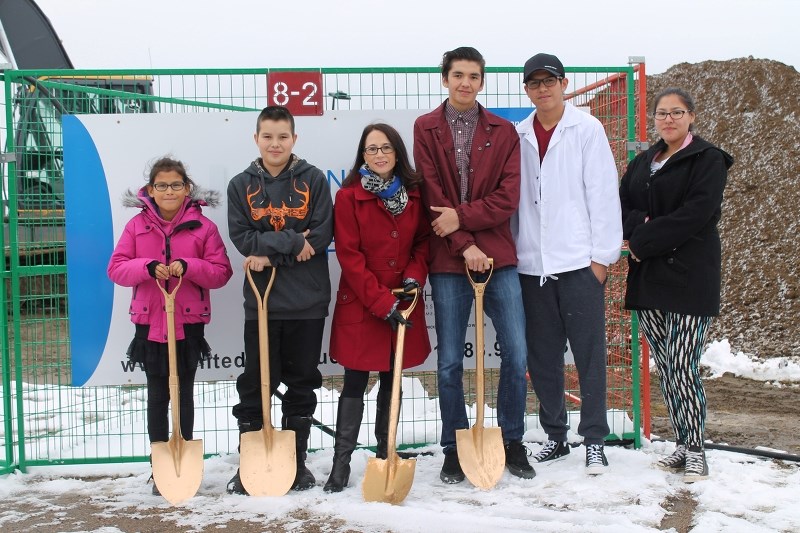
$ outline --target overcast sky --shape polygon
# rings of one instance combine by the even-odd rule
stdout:
[[[521,66],[529,56],[542,51],[557,54],[566,66],[625,66],[630,56],[645,56],[648,73],[660,73],[676,63],[751,56],[777,60],[797,68],[800,63],[800,41],[797,22],[800,18],[800,0],[674,0],[670,2],[606,0],[545,0],[449,0],[353,0],[319,2],[312,0],[224,0],[212,1],[138,0],[36,0],[52,22],[76,68],[194,68],[436,66],[443,51],[463,45],[473,46],[482,52],[490,66]]]

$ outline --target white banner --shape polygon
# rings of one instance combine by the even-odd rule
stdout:
[[[65,187],[67,224],[68,281],[73,377],[73,386],[145,383],[144,372],[130,365],[125,352],[135,332],[128,313],[132,289],[113,285],[105,274],[110,255],[126,223],[137,213],[137,209],[125,208],[120,204],[123,191],[143,187],[150,162],[166,154],[184,162],[192,179],[199,185],[221,192],[222,204],[216,208],[204,208],[204,214],[218,224],[234,269],[234,276],[225,287],[212,291],[212,320],[205,333],[213,352],[212,361],[198,370],[197,379],[205,381],[236,379],[243,366],[243,258],[228,240],[226,194],[228,181],[247,167],[259,154],[253,138],[258,113],[219,113],[102,115],[64,116]],[[293,152],[326,172],[334,196],[353,162],[363,127],[372,122],[386,122],[399,130],[411,154],[414,120],[425,111],[415,110],[328,111],[324,116],[296,118],[297,143]],[[342,367],[328,359],[330,316],[328,316],[319,367],[324,375],[342,374]],[[486,367],[499,367],[500,360],[491,323],[486,327]],[[474,316],[467,331],[465,367],[474,368]],[[427,325],[432,346],[436,345],[430,289],[425,292]],[[334,295],[340,273],[333,242],[329,258]],[[425,364],[414,370],[436,370],[435,349]]]

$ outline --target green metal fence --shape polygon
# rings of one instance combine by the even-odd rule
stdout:
[[[4,253],[2,300],[2,408],[0,473],[33,465],[135,461],[146,460],[149,449],[145,424],[146,390],[141,386],[72,387],[67,304],[63,188],[63,142],[60,123],[63,113],[192,113],[259,110],[267,104],[267,73],[297,70],[321,71],[324,109],[432,109],[447,97],[437,68],[334,68],[326,69],[109,70],[105,71],[6,71],[3,76],[2,127],[4,230],[0,240]],[[623,261],[611,269],[607,293],[609,413],[613,439],[628,440],[638,446],[640,433],[639,350],[636,327],[622,305],[625,275]],[[586,108],[603,122],[621,172],[632,153],[630,144],[644,130],[635,104],[644,86],[637,65],[620,67],[567,69],[573,103]],[[203,439],[207,453],[235,453],[237,434],[229,409],[237,400],[234,382],[199,382],[196,386],[196,436]],[[404,384],[405,410],[399,433],[407,445],[438,442],[439,427],[436,407],[436,375],[430,373],[409,373]],[[522,89],[521,68],[487,68],[485,87],[478,100],[487,107],[531,107]],[[319,420],[332,420],[340,378],[326,378],[317,413]],[[574,368],[567,367],[568,409],[578,409],[580,398]],[[332,446],[331,429],[324,425],[312,434],[312,447]],[[487,403],[494,408],[497,372],[490,370],[487,374]],[[527,430],[535,429],[537,406],[534,394],[529,392]],[[368,402],[364,435],[371,433],[375,402]],[[474,391],[474,373],[465,372],[465,390]],[[375,444],[371,436],[362,443]]]

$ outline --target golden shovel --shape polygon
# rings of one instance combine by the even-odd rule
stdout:
[[[261,430],[242,433],[240,440],[240,476],[243,486],[251,496],[283,496],[289,491],[295,479],[297,466],[296,461],[295,432],[290,430],[276,431],[271,422],[271,395],[267,308],[267,300],[276,275],[276,268],[272,266],[272,271],[263,298],[254,282],[249,268],[245,268],[247,278],[256,297],[258,306],[259,346],[263,426]]]
[[[400,406],[400,394],[403,364],[404,339],[406,326],[399,323],[397,333],[394,364],[390,413],[387,443],[387,459],[369,458],[362,486],[365,501],[384,502],[394,504],[399,504],[407,497],[414,479],[416,459],[401,459],[396,452],[396,440]],[[399,311],[403,318],[407,320],[418,302],[419,296],[419,289],[414,289],[414,297],[407,309]],[[403,289],[394,289],[393,294],[403,293]]]
[[[483,283],[476,282],[467,267],[467,276],[475,291],[476,309],[475,313],[476,333],[476,412],[475,425],[469,429],[456,430],[456,446],[460,465],[465,475],[476,487],[487,490],[495,486],[502,476],[505,465],[505,454],[501,429],[497,427],[484,428],[484,335],[483,302],[484,292],[493,272],[493,260],[489,259],[490,267],[488,276]]]
[[[198,439],[187,441],[182,437],[180,421],[179,377],[177,367],[177,352],[174,314],[175,308],[175,296],[182,282],[180,278],[171,293],[166,290],[157,279],[155,280],[164,297],[167,320],[170,405],[172,413],[172,433],[169,441],[151,443],[152,474],[154,482],[162,496],[170,503],[175,505],[192,497],[197,493],[201,483],[204,469],[203,456],[203,441]]]

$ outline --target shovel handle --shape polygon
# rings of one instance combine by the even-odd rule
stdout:
[[[488,258],[489,266],[490,264],[488,278],[483,282],[478,282],[473,278],[472,273],[465,261],[465,269],[470,283],[476,291],[480,288],[485,287],[488,283],[493,273],[494,264],[493,262],[493,258]]]
[[[393,372],[389,424],[387,440],[387,458],[390,462],[389,467],[389,477],[393,480],[397,462],[396,446],[397,428],[399,420],[400,403],[400,391],[402,380],[403,359],[406,324],[398,324]],[[404,319],[408,319],[419,300],[420,289],[413,289],[414,298],[411,302],[408,307],[400,312]],[[402,288],[391,290],[394,295],[405,292]]]
[[[252,277],[251,269],[245,267],[246,276],[256,298],[258,305],[259,353],[259,360],[261,385],[262,407],[262,419],[265,437],[269,432],[268,430],[272,428],[271,417],[271,394],[269,346],[267,301],[275,279],[277,269],[273,266],[265,292],[262,296]]]
[[[490,266],[488,276],[484,282],[478,282],[473,278],[470,270],[465,263],[466,272],[470,283],[475,291],[475,303],[476,309],[475,313],[476,335],[476,415],[475,427],[483,428],[484,421],[484,399],[485,395],[484,374],[484,341],[483,300],[486,286],[491,278],[494,266],[493,259],[489,257],[488,261]]]
[[[179,465],[181,461],[182,443],[182,438],[180,422],[180,393],[177,360],[176,333],[174,316],[175,310],[175,296],[182,283],[182,276],[178,276],[178,282],[172,291],[168,291],[165,287],[167,283],[166,279],[163,287],[159,279],[154,279],[164,297],[167,321],[168,358],[169,374],[170,407],[172,412],[172,419],[173,425],[170,440],[175,444],[172,448],[176,471],[180,475]]]
[[[413,299],[406,309],[398,309],[401,315],[404,319],[408,319],[418,302],[420,291],[419,289],[415,288],[408,292],[402,288],[398,288],[391,291],[393,295],[398,296],[401,294],[406,294],[413,293],[414,297]]]

